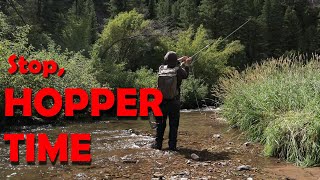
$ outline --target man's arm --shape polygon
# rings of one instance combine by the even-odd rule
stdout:
[[[187,66],[184,67],[181,65],[178,70],[177,72],[177,76],[181,79],[187,79],[189,75],[189,67]]]

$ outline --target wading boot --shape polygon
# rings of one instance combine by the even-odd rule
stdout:
[[[169,146],[169,150],[172,151],[178,151],[177,147],[175,146]]]
[[[158,143],[154,142],[156,143],[153,143],[151,147],[152,149],[161,150],[162,148],[162,144]]]

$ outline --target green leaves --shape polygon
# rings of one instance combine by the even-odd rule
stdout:
[[[183,0],[181,4],[180,5],[180,14],[179,18],[183,27],[188,27],[196,23],[196,19],[198,15],[197,12],[197,8],[196,1],[194,0]]]
[[[144,67],[143,67],[135,72],[136,78],[135,76],[134,86],[137,88],[156,88],[157,86],[157,79],[158,77],[156,73],[154,73],[152,69],[148,69]]]
[[[194,76],[190,75],[187,79],[182,82],[181,91],[181,100],[183,108],[192,108],[197,107],[197,104],[196,99],[201,100],[207,97],[209,88],[208,89],[208,85],[205,82],[200,79],[196,79]]]
[[[1,57],[0,64],[0,100],[0,108],[4,103],[3,99],[4,89],[10,87],[14,87],[18,97],[24,88],[32,88],[34,93],[43,88],[48,87],[52,87],[56,89],[62,94],[67,87],[73,87],[82,88],[89,91],[92,88],[100,86],[92,72],[91,61],[80,53],[68,52],[69,51],[62,52],[60,47],[53,43],[49,44],[46,50],[37,50],[28,44],[28,38],[27,38],[29,30],[28,26],[20,26],[14,28],[10,25],[6,23],[7,21],[3,15],[0,19],[1,26],[6,26],[9,28],[2,28],[8,32],[1,31],[5,33],[0,34],[0,53]],[[18,73],[14,75],[10,75],[6,72],[9,67],[7,59],[11,54],[16,54],[19,56],[23,56],[29,60],[36,59],[40,61],[53,59],[58,63],[59,67],[64,67],[66,72],[63,78],[60,78],[56,76],[51,76],[47,79],[44,79],[41,74],[37,75],[30,74],[22,75]],[[11,34],[10,40],[5,34]]]
[[[129,12],[121,13],[107,23],[104,28],[100,36],[100,37],[94,45],[91,55],[94,62],[94,66],[96,73],[98,81],[102,84],[109,82],[112,87],[116,87],[133,86],[132,76],[130,71],[124,72],[129,69],[133,69],[134,70],[138,68],[141,58],[147,48],[148,43],[146,38],[144,32],[150,22],[145,20],[144,19],[143,15],[138,13],[134,10]],[[127,80],[127,83],[123,83],[123,81]],[[127,78],[127,76],[131,78]],[[123,78],[121,82],[121,78]]]
[[[91,0],[80,0],[75,2],[68,12],[66,16],[65,25],[62,31],[62,38],[61,38],[64,49],[65,48],[72,51],[76,51],[85,50],[87,54],[90,49],[92,44],[96,39],[96,33],[97,35],[96,29],[97,23],[93,1]]]
[[[289,50],[293,50],[298,48],[299,44],[299,37],[301,36],[301,32],[299,20],[297,16],[296,12],[293,8],[289,7],[288,7],[285,13],[284,18],[284,32],[285,30],[284,37],[284,41],[287,46],[288,51]]]
[[[194,66],[194,72],[196,77],[202,79],[211,86],[215,84],[219,77],[221,75],[227,72],[232,68],[227,65],[231,61],[237,61],[237,56],[242,57],[240,56],[244,51],[244,46],[238,41],[234,41],[228,44],[219,40],[212,40],[208,39],[207,32],[202,25],[196,30],[195,34],[193,28],[189,28],[189,29],[178,34],[178,40],[176,41],[173,39],[163,38],[162,42],[168,49],[176,51],[180,56],[184,55],[191,56],[198,51],[207,45],[211,42],[214,42],[208,49],[204,51],[194,58],[195,61]]]
[[[134,10],[129,12],[121,13],[107,23],[104,28],[98,40],[94,45],[92,52],[93,59],[101,59],[102,61],[111,60],[111,62],[119,62],[117,63],[123,62],[127,63],[129,58],[129,54],[134,52],[135,48],[131,43],[136,42],[141,34],[143,29],[147,26],[149,22],[143,19],[143,15],[141,15]]]

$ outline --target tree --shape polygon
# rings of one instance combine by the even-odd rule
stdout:
[[[171,7],[171,21],[170,25],[173,26],[177,26],[179,23],[180,10],[180,6],[179,1],[177,1],[173,3]]]
[[[121,12],[125,11],[127,8],[127,0],[110,0],[109,5],[109,11],[111,15],[111,17],[114,17]]]
[[[319,12],[318,18],[316,31],[317,31],[316,39],[318,47],[320,47],[320,14]],[[320,53],[320,48],[317,48],[316,51],[316,53]]]
[[[157,4],[157,18],[160,19],[164,20],[166,21],[170,19],[171,13],[171,1],[169,0],[159,0]]]
[[[69,10],[66,17],[66,24],[62,30],[62,39],[61,39],[63,47],[73,51],[77,51],[84,50],[87,52],[90,50],[91,46],[97,37],[97,23],[94,6],[92,0],[77,0]]]
[[[132,81],[128,76],[133,76],[128,72],[123,72],[126,70],[136,70],[139,66],[142,60],[142,56],[147,49],[149,43],[145,36],[144,32],[148,26],[149,21],[144,20],[143,15],[138,13],[134,10],[118,14],[115,18],[110,20],[105,26],[99,38],[94,45],[92,50],[91,55],[94,61],[94,67],[97,72],[97,77],[100,83],[103,84],[110,81],[113,83],[109,83],[112,87],[116,87],[133,86]]]
[[[250,0],[226,0],[222,9],[221,8],[222,17],[223,17],[222,21],[224,22],[222,31],[224,32],[223,36],[225,36],[235,29],[237,28],[246,21],[248,20],[250,13],[249,15],[249,10],[248,1]],[[230,38],[242,40],[240,41],[246,40],[242,34],[246,34],[246,28],[249,26],[244,26],[244,27]]]
[[[256,17],[260,16],[263,8],[264,0],[251,0],[251,9],[250,11],[252,16]]]
[[[198,8],[197,7],[195,0],[183,0],[180,6],[180,14],[179,18],[183,27],[189,27],[190,25],[194,25],[196,23],[197,11]]]
[[[221,25],[220,10],[222,6],[222,3],[218,3],[221,1],[211,0],[202,0],[200,5],[199,8],[199,14],[201,21],[205,28],[209,30],[211,37],[217,37],[221,35],[220,29]]]
[[[283,10],[281,5],[279,1],[277,0],[265,0],[262,12],[261,19],[262,23],[264,27],[264,35],[266,43],[265,45],[268,50],[266,53],[270,56],[279,56],[282,54],[283,46],[282,47],[283,39]]]
[[[153,19],[156,15],[155,8],[155,0],[149,0],[148,5],[148,17],[149,19]]]
[[[301,29],[298,17],[297,16],[296,12],[293,8],[289,6],[286,11],[284,17],[284,32],[285,30],[284,37],[284,43],[286,46],[286,50],[294,50],[298,49],[299,45],[299,41],[301,34]]]
[[[319,51],[319,42],[317,38],[318,34],[317,28],[313,25],[312,25],[307,28],[302,37],[301,43],[301,47],[302,51],[310,54],[315,52],[318,51]]]

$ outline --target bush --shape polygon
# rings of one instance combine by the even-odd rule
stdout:
[[[157,74],[153,72],[153,70],[152,69],[148,69],[144,67],[135,72],[136,76],[134,83],[136,89],[137,88],[156,88],[157,86]]]
[[[221,39],[215,40],[209,39],[207,31],[201,24],[195,31],[192,27],[185,31],[179,32],[177,39],[173,38],[164,37],[161,39],[162,45],[166,49],[176,51],[178,55],[183,56],[181,55],[191,56],[197,52],[210,43],[213,43],[208,48],[201,53],[194,57],[194,70],[195,76],[200,78],[206,82],[210,86],[214,85],[217,81],[221,75],[232,70],[232,67],[228,66],[229,61],[235,61],[235,59],[239,59],[239,55],[241,58],[244,52],[244,46],[238,41],[233,41],[229,43],[221,42]]]
[[[192,108],[197,107],[197,103],[196,101],[198,98],[198,103],[201,103],[201,100],[205,98],[208,93],[208,86],[202,80],[198,79],[197,80],[194,76],[190,75],[187,80],[183,80],[181,87],[181,99],[182,107],[185,108]]]
[[[56,89],[63,95],[65,88],[73,87],[82,88],[88,91],[94,87],[101,87],[92,73],[92,64],[91,60],[85,57],[79,52],[62,52],[59,46],[56,46],[52,41],[46,50],[35,50],[32,45],[29,45],[27,37],[30,29],[29,26],[15,27],[15,28],[6,22],[6,17],[0,13],[0,38],[0,56],[3,57],[0,61],[0,111],[4,104],[3,97],[5,88],[13,87],[15,89],[17,97],[21,96],[23,88],[31,88],[34,94],[42,88],[51,87]],[[36,59],[40,61],[53,59],[58,63],[59,67],[65,68],[65,75],[61,78],[55,75],[51,75],[48,79],[43,78],[41,73],[37,75],[29,74],[23,75],[19,73],[11,75],[7,72],[9,65],[6,58],[13,54],[17,54],[17,56],[23,56],[28,60]],[[51,100],[44,103],[50,106]]]
[[[303,57],[296,57],[275,59],[271,59],[260,65],[257,64],[240,73],[236,71],[221,79],[220,84],[215,90],[216,94],[224,101],[222,115],[229,120],[230,124],[236,125],[247,134],[250,139],[262,142],[265,146],[264,153],[268,156],[275,156],[283,158],[302,166],[312,166],[320,163],[320,159],[318,155],[320,151],[320,86],[320,73],[319,69],[320,65],[320,58],[315,56],[306,63]]]
[[[146,45],[150,43],[143,37],[143,31],[149,26],[149,21],[145,20],[144,19],[143,15],[134,10],[133,11],[120,13],[106,24],[100,36],[93,46],[91,54],[93,61],[93,66],[98,82],[103,85],[104,85],[107,81],[112,88],[125,87],[134,87],[134,73],[130,72],[136,70],[138,65],[143,61],[144,50]]]

